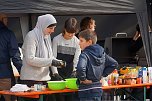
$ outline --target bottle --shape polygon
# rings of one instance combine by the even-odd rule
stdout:
[[[138,78],[137,78],[136,82],[137,84],[141,84],[142,82],[142,78],[140,77]]]
[[[147,83],[147,68],[145,67],[141,68],[143,69],[143,83]]]
[[[149,78],[149,83],[152,83],[152,67],[148,67],[148,72],[149,76],[148,74]]]
[[[118,74],[118,70],[116,69],[111,73]]]
[[[119,74],[115,74],[114,79],[114,85],[117,85],[118,84],[118,80]]]
[[[111,76],[112,75],[108,75],[108,85],[111,86],[112,85]]]
[[[142,68],[141,66],[138,70],[138,78],[139,78],[143,77],[143,73]]]

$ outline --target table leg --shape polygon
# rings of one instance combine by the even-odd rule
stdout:
[[[133,96],[132,96],[130,92],[124,89],[118,89],[124,92],[125,93],[130,94],[128,95],[136,101],[140,101],[137,99]]]
[[[34,101],[32,100],[37,101],[43,101],[43,96],[45,95],[40,95],[40,98],[36,100],[36,99],[31,100],[33,99],[27,99],[23,97],[18,97],[18,101]]]
[[[20,97],[18,97],[18,101],[24,101],[24,98]]]
[[[146,86],[144,86],[144,101],[146,101]]]
[[[40,95],[39,101],[43,101],[43,95]]]

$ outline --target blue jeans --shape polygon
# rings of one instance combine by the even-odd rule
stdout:
[[[91,97],[89,98],[80,98],[80,101],[101,101],[101,97]]]

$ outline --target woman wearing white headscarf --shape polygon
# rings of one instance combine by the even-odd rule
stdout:
[[[61,66],[63,65],[63,61],[56,60],[53,56],[51,47],[51,43],[50,34],[53,33],[57,23],[55,18],[50,14],[46,14],[46,15],[39,16],[38,19],[37,23],[34,29],[27,34],[24,41],[22,48],[23,54],[23,66],[21,70],[21,74],[20,79],[21,79],[21,83],[26,84],[29,86],[33,86],[36,82],[37,83],[45,84],[46,82],[47,81],[51,79],[49,75],[50,74],[49,67],[54,65]],[[54,73],[57,73],[57,70],[56,72],[52,66],[51,68]]]

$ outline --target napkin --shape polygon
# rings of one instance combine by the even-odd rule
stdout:
[[[23,84],[15,84],[15,86],[14,86],[9,90],[12,92],[18,92],[29,91],[30,89],[27,85]]]

